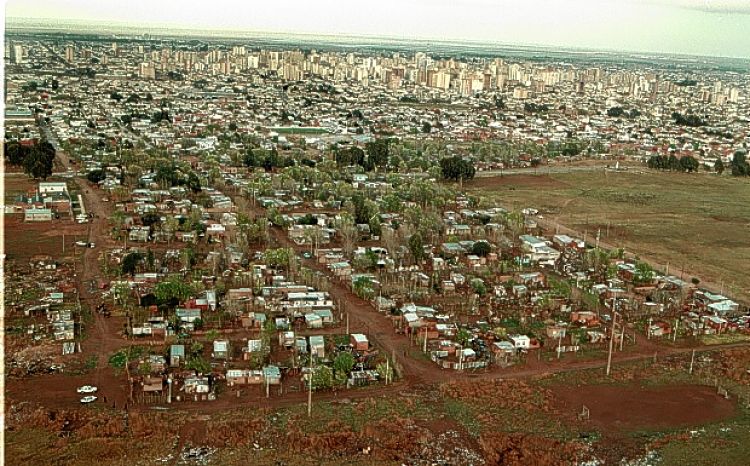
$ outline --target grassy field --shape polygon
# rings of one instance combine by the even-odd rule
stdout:
[[[750,261],[750,242],[746,239],[750,230],[750,181],[705,173],[693,174],[662,173],[638,170],[626,172],[584,172],[541,175],[517,175],[478,179],[467,185],[469,190],[486,198],[486,203],[516,209],[531,207],[538,209],[547,220],[554,221],[580,232],[587,232],[588,238],[592,240],[600,229],[602,241],[663,264],[670,263],[670,272],[688,280],[694,276],[723,288],[724,292],[750,303],[750,276],[747,272],[747,265]]]

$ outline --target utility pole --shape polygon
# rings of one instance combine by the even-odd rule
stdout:
[[[610,375],[611,367],[612,356],[614,341],[614,332],[615,324],[617,316],[617,311],[613,311],[612,325],[608,355],[607,365],[606,370],[606,375],[608,376]]]
[[[689,369],[689,373],[692,374],[693,370],[694,361],[695,357],[695,349],[692,350],[690,365]]]
[[[389,363],[390,359],[386,357],[386,367],[385,382],[387,386],[389,383],[389,372],[390,368]]]
[[[311,350],[310,355],[310,371],[308,383],[308,410],[307,408],[308,413],[308,417],[311,417],[312,401],[312,382],[313,378],[312,365],[313,356]]]
[[[597,230],[596,243],[596,247],[595,247],[598,251],[599,247],[600,237],[600,229]]]

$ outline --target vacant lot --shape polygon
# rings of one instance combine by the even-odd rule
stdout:
[[[750,303],[750,276],[747,272],[750,255],[750,181],[706,173],[692,174],[663,173],[636,170],[625,172],[585,172],[542,175],[515,175],[478,179],[467,185],[468,189],[485,195],[491,203],[514,209],[529,207],[539,209],[548,225],[553,227],[556,222],[587,235],[590,241],[601,231],[601,241],[665,265],[669,263],[671,272],[687,280],[696,276],[740,300]]]
[[[18,175],[4,177],[4,184],[5,196],[13,199],[16,195],[23,194],[34,189],[38,184],[34,181],[26,176]]]
[[[32,256],[40,254],[50,255],[58,260],[72,255],[75,251],[75,241],[87,239],[87,226],[76,224],[69,220],[55,220],[48,222],[24,222],[21,214],[5,215],[4,221],[5,235],[5,252],[9,259],[18,260],[20,264],[28,261]],[[65,244],[65,254],[62,253],[63,247],[63,237]],[[80,246],[77,251],[82,252]]]
[[[563,412],[579,413],[584,405],[590,409],[590,424],[601,430],[633,431],[643,429],[653,430],[695,426],[717,421],[730,417],[735,413],[735,403],[717,394],[716,388],[699,385],[676,385],[652,387],[632,384],[628,385],[591,385],[579,387],[567,385],[553,388],[558,409]]]

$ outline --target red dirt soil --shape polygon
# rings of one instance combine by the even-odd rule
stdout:
[[[676,385],[661,387],[648,387],[633,384],[625,386],[621,385],[558,386],[553,388],[556,407],[562,412],[566,412],[574,416],[581,411],[583,404],[590,409],[589,424],[604,431],[631,431],[641,429],[670,428],[688,427],[717,421],[732,416],[735,412],[735,403],[718,395],[714,388],[700,385]]]

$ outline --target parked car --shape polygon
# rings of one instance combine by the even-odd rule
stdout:
[[[89,395],[89,396],[82,397],[80,401],[82,404],[86,404],[91,403],[97,400],[97,397],[92,395]]]
[[[95,386],[85,385],[77,388],[77,392],[80,394],[87,393],[93,393],[97,392],[98,388]]]

